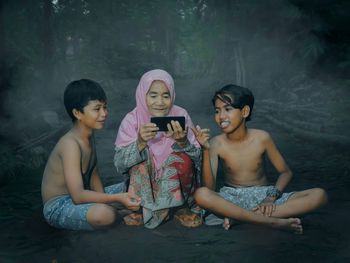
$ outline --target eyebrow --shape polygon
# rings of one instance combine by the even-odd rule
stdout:
[[[93,107],[106,106],[107,106],[107,103],[106,102],[102,103],[104,102],[100,102],[94,105],[93,106]]]
[[[221,107],[214,106],[216,110],[217,109],[227,107],[234,107],[230,104],[226,103]]]
[[[154,95],[152,94],[157,95],[160,93],[153,91],[151,91],[148,93]],[[170,95],[170,91],[169,93],[168,91],[163,93],[160,95],[168,94],[166,95]]]

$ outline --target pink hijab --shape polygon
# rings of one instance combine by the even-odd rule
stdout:
[[[171,98],[172,105],[170,110],[168,116],[185,116],[186,122],[186,127],[188,127],[188,133],[187,137],[190,143],[198,147],[200,147],[190,127],[194,127],[194,126],[186,110],[173,104],[175,99],[174,82],[170,74],[163,70],[159,69],[155,69],[147,72],[142,76],[136,90],[136,107],[124,117],[120,126],[119,129],[115,144],[118,147],[123,147],[128,145],[136,140],[138,136],[138,132],[141,126],[150,122],[151,115],[148,111],[148,108],[146,102],[146,95],[153,81],[160,80],[164,82],[169,90]],[[171,138],[167,138],[164,132],[158,132],[155,138],[147,142],[147,144],[156,168],[156,174],[159,175],[162,168],[162,165],[168,157],[173,151],[171,147],[175,141]]]

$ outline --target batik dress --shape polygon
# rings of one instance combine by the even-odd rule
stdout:
[[[114,163],[119,172],[126,173],[130,176],[130,180],[129,191],[141,197],[142,201],[144,226],[148,228],[155,228],[167,218],[169,213],[169,208],[186,205],[194,212],[198,213],[199,209],[194,202],[193,195],[194,191],[199,185],[200,168],[201,158],[201,150],[188,142],[184,149],[175,143],[172,146],[173,151],[164,162],[158,175],[155,171],[155,167],[152,160],[150,152],[147,147],[139,153],[136,141],[125,147],[115,147],[116,152],[114,159]]]

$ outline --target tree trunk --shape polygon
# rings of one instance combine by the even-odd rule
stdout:
[[[246,85],[245,68],[242,53],[242,49],[239,41],[238,41],[234,44],[236,44],[234,48],[235,69],[236,73],[236,84],[245,87]]]
[[[51,87],[53,83],[54,63],[54,48],[53,29],[52,24],[53,8],[51,0],[43,0],[43,13],[42,34],[41,38],[43,43],[43,62],[42,64],[44,73],[44,82],[46,86]]]
[[[241,42],[241,40],[236,38],[238,35],[235,31],[235,26],[239,25],[239,22],[235,13],[235,3],[231,0],[226,0],[225,4],[226,14],[226,31],[225,35],[223,52],[222,57],[222,62],[221,64],[225,66],[222,70],[226,78],[230,78],[230,82],[231,81],[238,85],[245,86],[246,84],[246,73]]]
[[[3,102],[5,101],[7,92],[9,89],[11,85],[11,78],[13,69],[9,66],[6,58],[8,55],[7,53],[9,52],[6,45],[6,33],[4,23],[4,2],[6,1],[0,1],[0,117],[7,117],[7,113]]]

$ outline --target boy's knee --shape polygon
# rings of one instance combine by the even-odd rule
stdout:
[[[87,220],[91,225],[99,227],[100,226],[106,226],[110,225],[114,223],[116,219],[116,215],[114,209],[111,207],[105,204],[96,204],[89,209],[87,215]]]
[[[209,188],[205,187],[201,187],[197,189],[194,194],[194,198],[197,204],[200,206],[203,204],[208,202],[209,200],[209,195],[211,194],[211,190]]]

